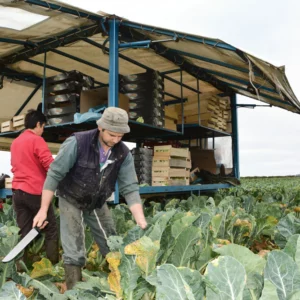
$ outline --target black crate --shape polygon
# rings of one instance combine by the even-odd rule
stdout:
[[[63,115],[74,114],[80,111],[80,107],[78,105],[71,103],[70,104],[70,105],[63,106],[61,107],[57,107],[49,108],[45,109],[45,114],[48,116],[46,117],[53,116],[58,116]]]
[[[152,161],[153,156],[152,155],[144,154],[133,154],[134,161]]]
[[[51,125],[58,125],[66,123],[74,122],[74,114],[71,114],[67,115],[57,117],[49,118],[48,119],[48,124]]]
[[[79,94],[78,94],[72,93],[74,94],[67,94],[57,95],[45,97],[45,104],[52,104],[56,106],[57,105],[66,102],[78,103],[80,102],[80,98]]]
[[[131,109],[129,112],[129,117],[131,120],[135,120],[140,117],[143,117],[144,121],[151,122],[152,122],[153,119],[164,119],[164,111],[160,109],[155,108],[153,109],[149,108],[147,109]]]
[[[161,75],[156,71],[152,70],[153,71],[149,70],[144,73],[135,74],[127,75],[121,75],[119,79],[120,83],[120,84],[125,83],[138,82],[151,81],[155,80],[162,81],[163,83],[163,79]]]
[[[161,99],[145,96],[147,97],[141,98],[139,98],[132,100],[129,101],[129,108],[130,110],[135,109],[147,109],[147,110],[151,108],[159,108],[164,109],[164,104],[163,99],[159,98]]]
[[[139,185],[143,185],[142,184],[151,186],[152,183],[151,180],[149,181],[139,181]]]
[[[81,83],[76,81],[71,81],[73,82],[69,82],[57,84],[49,86],[47,86],[45,90],[45,96],[52,95],[67,94],[74,93],[81,94],[79,93],[83,90],[87,90],[87,88],[83,86],[82,85]]]
[[[152,177],[150,173],[150,175],[148,174],[140,174],[142,175],[138,175],[138,181],[141,182],[148,182],[150,181],[151,183]]]
[[[150,168],[151,170],[152,166],[152,161],[145,161],[141,160],[139,161],[134,161],[135,169],[146,168]]]
[[[147,167],[142,167],[134,169],[136,170],[136,173],[138,177],[143,174],[147,174],[147,175],[151,176],[152,172],[152,168],[150,167],[151,168]]]
[[[74,70],[73,71],[65,72],[59,74],[55,76],[50,77],[46,79],[46,85],[53,85],[59,83],[74,81],[76,81],[80,82],[83,86],[91,88],[95,87],[94,86],[94,80],[93,78],[82,73],[78,71]]]
[[[164,85],[162,83],[154,82],[146,82],[144,83],[127,83],[122,85],[121,84],[119,88],[122,93],[144,92],[150,93],[152,91],[156,90],[160,92],[161,93],[163,93],[164,89]]]
[[[150,156],[153,156],[153,149],[145,148],[133,148],[131,151],[132,154],[146,154]]]

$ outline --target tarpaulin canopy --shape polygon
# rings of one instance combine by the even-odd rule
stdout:
[[[123,75],[129,74],[142,73],[148,68],[161,72],[164,78],[165,86],[165,100],[170,99],[175,96],[187,98],[196,95],[199,87],[200,94],[211,93],[217,94],[234,92],[293,112],[300,113],[300,104],[292,90],[283,69],[266,62],[220,40],[193,35],[133,22],[120,18],[120,44],[141,41],[150,40],[149,47],[136,49],[130,48],[120,48],[119,55],[119,73]],[[7,120],[11,118],[41,80],[46,65],[46,76],[52,76],[64,71],[77,70],[93,77],[99,85],[108,84],[109,79],[108,26],[107,21],[111,16],[104,13],[93,13],[56,1],[44,1],[32,0],[18,1],[0,0],[0,14],[10,16],[13,24],[22,13],[30,20],[38,17],[42,20],[27,27],[15,29],[9,28],[0,21],[0,74],[4,76],[3,87],[0,91],[0,121]],[[37,105],[41,100],[41,91],[39,91],[28,104],[23,107],[24,111]],[[182,92],[180,87],[181,79],[183,87]],[[46,62],[44,53],[47,53]]]

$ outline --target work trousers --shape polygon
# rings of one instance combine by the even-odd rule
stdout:
[[[65,199],[59,196],[60,220],[60,224],[61,240],[64,253],[63,256],[64,264],[84,266],[86,262],[85,235],[85,225],[89,226],[96,243],[99,247],[101,253],[104,257],[109,251],[107,244],[107,238],[112,235],[116,235],[115,226],[109,209],[106,203],[99,209],[94,209],[92,212],[79,209],[70,203]]]
[[[41,195],[33,195],[25,192],[21,190],[13,190],[13,197],[12,195],[13,202],[13,206],[16,213],[16,218],[17,224],[20,229],[21,239],[32,229],[33,220],[35,216],[38,212],[41,206]],[[52,240],[58,240],[58,230],[55,216],[54,211],[52,205],[50,205],[47,215],[47,221],[49,222],[43,230],[45,234],[45,242]]]

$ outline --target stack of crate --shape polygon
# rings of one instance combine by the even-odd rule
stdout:
[[[129,99],[129,119],[135,121],[143,117],[144,123],[152,125],[158,127],[164,127],[165,118],[164,105],[164,84],[163,79],[159,73],[153,70],[149,70],[144,73],[120,76],[119,84],[120,88],[120,92],[126,95]]]
[[[94,85],[94,79],[91,77],[81,73],[75,70],[71,71],[65,72],[52,77],[46,78],[45,99],[45,114],[48,118],[48,122],[50,125],[54,125],[66,123],[74,121],[74,114],[80,111],[80,101],[81,91],[92,89]]]
[[[151,177],[152,179],[151,173],[152,163],[153,151],[152,149],[144,148],[135,148],[131,150],[133,156],[135,167],[136,172],[139,184],[144,184],[151,185]]]
[[[174,148],[170,145],[163,146],[155,146],[152,167],[152,186],[166,186],[185,185],[189,185],[189,180],[191,165],[191,159],[190,152],[188,148]]]
[[[198,124],[200,119],[200,125],[219,130],[223,131],[227,131],[227,125],[231,119],[230,105],[230,101],[228,97],[223,98],[215,95],[207,95],[200,98],[200,117],[199,119],[198,112],[198,100],[194,97],[189,99],[188,103],[184,104],[184,120],[186,124]],[[178,106],[177,109],[179,113],[178,118],[178,122],[181,122],[182,115],[181,114],[181,107]]]
[[[22,114],[22,115],[15,116],[11,119],[13,120],[2,122],[1,125],[1,131],[2,133],[6,132],[17,131],[23,130],[25,127],[25,118],[26,114]]]

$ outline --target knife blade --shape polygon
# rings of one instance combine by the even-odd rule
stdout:
[[[9,262],[17,256],[20,252],[24,250],[27,245],[38,235],[40,231],[38,227],[33,227],[29,232],[11,251],[6,255],[2,261],[3,262]]]

